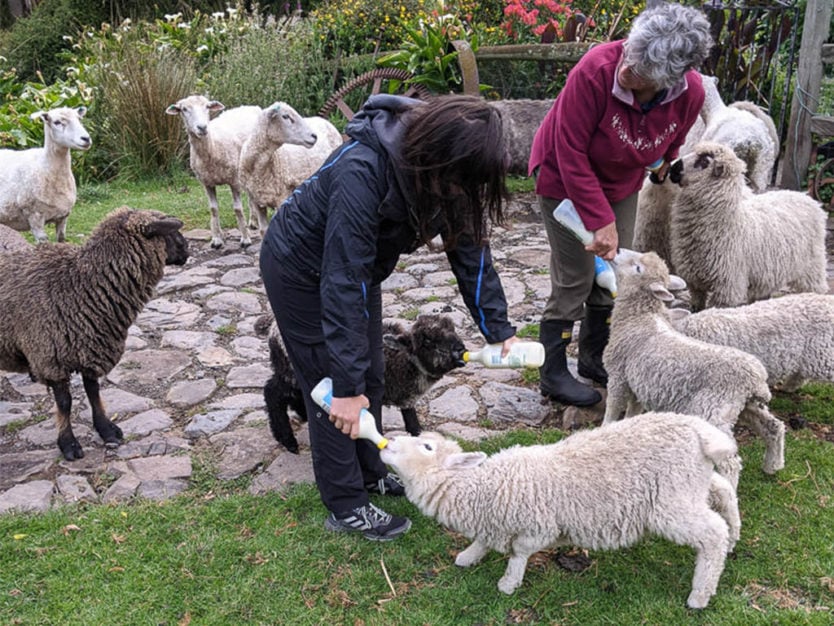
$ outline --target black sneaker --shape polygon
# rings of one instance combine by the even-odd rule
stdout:
[[[325,528],[330,531],[337,532],[361,532],[365,538],[374,541],[391,541],[407,532],[411,526],[411,522],[408,518],[396,516],[387,513],[372,504],[356,508],[342,516],[337,516],[332,512],[325,521]]]
[[[405,491],[404,486],[399,476],[395,473],[389,472],[385,477],[381,478],[374,482],[366,483],[365,487],[368,492],[382,495],[401,496],[405,495]]]

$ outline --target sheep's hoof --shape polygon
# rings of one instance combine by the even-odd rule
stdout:
[[[690,595],[687,601],[687,606],[692,609],[701,609],[705,608],[708,604],[711,595],[704,592],[697,592],[693,590]]]
[[[517,582],[507,579],[506,577],[502,577],[498,583],[498,587],[499,591],[508,595],[513,594],[520,584],[521,581]]]
[[[218,249],[223,247],[223,241],[214,239],[211,242],[210,247],[213,249]]]
[[[241,249],[245,249],[249,247],[251,244],[252,243],[251,240],[245,240],[247,241],[241,240],[240,245]]]
[[[297,442],[293,441],[287,442],[281,441],[280,443],[285,447],[288,452],[295,454],[299,454],[299,446]]]
[[[67,439],[63,441],[59,438],[58,445],[64,457],[68,461],[72,461],[80,459],[84,457],[84,453],[80,445],[76,439],[73,436],[71,439]]]

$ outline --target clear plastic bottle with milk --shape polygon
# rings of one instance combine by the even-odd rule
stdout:
[[[503,344],[499,343],[486,345],[483,349],[477,351],[464,353],[463,358],[464,362],[478,362],[489,368],[505,368],[542,367],[545,357],[545,350],[542,343],[531,341],[518,341],[512,345],[507,356],[502,357]]]
[[[593,242],[593,234],[586,229],[578,214],[574,205],[570,199],[565,199],[553,210],[553,216],[555,220],[570,230],[584,246]],[[610,292],[614,298],[617,292],[616,274],[611,263],[595,255],[595,280],[597,284]]]
[[[388,440],[378,432],[373,415],[367,409],[362,409],[360,413],[358,437],[372,441],[379,449],[385,448],[388,444]],[[311,396],[316,404],[322,408],[326,413],[330,414],[332,402],[332,379],[329,377],[325,377],[315,386],[311,392]]]

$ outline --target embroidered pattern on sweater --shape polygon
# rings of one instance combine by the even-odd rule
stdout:
[[[612,118],[611,125],[620,140],[625,144],[639,151],[651,150],[665,143],[676,134],[678,126],[678,122],[671,122],[667,128],[653,139],[649,139],[642,136],[634,138],[630,137],[628,131],[619,114],[615,114]]]

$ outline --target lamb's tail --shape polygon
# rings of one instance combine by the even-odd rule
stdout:
[[[737,445],[734,439],[729,435],[723,432],[702,418],[692,419],[691,426],[696,432],[700,440],[702,451],[705,457],[712,461],[716,465],[736,455],[737,453]]]
[[[274,322],[274,317],[271,313],[267,313],[262,315],[255,321],[254,326],[254,330],[257,336],[267,336],[269,333],[271,324]]]
[[[762,121],[766,127],[773,146],[778,148],[779,144],[779,136],[774,122],[770,115],[764,110],[753,102],[747,101],[732,102],[730,106],[734,108],[748,112]]]
[[[289,416],[287,412],[288,404],[287,391],[281,383],[277,376],[273,375],[266,383],[263,389],[270,429],[274,438],[286,448],[291,453],[298,454],[299,446],[293,431]]]

